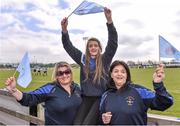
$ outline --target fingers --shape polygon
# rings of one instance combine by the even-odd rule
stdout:
[[[163,81],[164,77],[165,78],[164,66],[165,65],[161,63],[159,64],[158,64],[156,69],[155,70],[154,74],[153,75],[154,82],[161,83],[159,82]]]
[[[157,78],[162,79],[164,78],[164,74],[163,73],[159,73],[155,72],[153,75],[153,78],[159,79]]]
[[[165,74],[160,74],[154,73],[153,76],[153,80],[155,83],[159,83],[162,82],[165,77]]]
[[[61,24],[62,30],[63,32],[67,32],[68,19],[67,17],[66,17],[62,19]]]
[[[164,73],[164,69],[162,68],[158,68],[154,71],[158,74],[160,73],[163,74]]]
[[[107,12],[111,12],[111,10],[109,9],[110,8],[104,7],[104,11]]]
[[[158,76],[156,77],[161,77],[164,73],[164,69],[158,68],[157,68],[155,72],[155,74]]]
[[[157,68],[162,68],[163,69],[165,65],[162,63],[161,63],[157,65]]]
[[[159,66],[157,67],[161,67],[164,68],[165,65],[162,63],[161,63],[157,65]]]
[[[107,20],[107,23],[110,24],[113,22],[112,19],[112,14],[110,9],[106,7],[104,9],[104,13]]]
[[[107,115],[112,115],[111,112],[106,112]]]
[[[62,19],[61,23],[64,24],[68,21],[67,17],[66,17]]]
[[[102,119],[104,123],[105,124],[106,124],[110,123],[112,115],[111,112],[107,112],[102,114]]]
[[[68,22],[68,19],[66,17],[62,19],[61,23],[62,27],[63,27],[67,26]]]
[[[11,83],[15,81],[15,77],[11,77],[7,79],[5,83],[6,86],[10,85]]]
[[[104,11],[105,15],[110,15],[111,14],[111,10],[106,7],[105,6]]]
[[[155,71],[157,74],[162,73],[163,75],[164,71],[164,64],[159,64],[156,69]]]

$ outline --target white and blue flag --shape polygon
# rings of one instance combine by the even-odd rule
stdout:
[[[73,13],[78,15],[82,15],[96,13],[104,12],[104,7],[94,2],[92,2],[84,0],[75,10]]]
[[[171,58],[180,59],[180,51],[177,50],[174,46],[161,36],[159,36],[159,40],[160,46],[159,44],[160,48],[159,46],[160,52],[159,50],[160,53],[160,57],[165,58]]]
[[[29,59],[28,54],[28,52],[26,52],[22,59],[22,60],[19,65],[17,69],[16,69],[19,73],[18,80],[17,78],[17,83],[21,86],[25,88],[29,85],[32,80],[31,72]]]

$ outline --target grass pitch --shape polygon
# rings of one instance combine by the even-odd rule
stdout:
[[[174,105],[170,108],[167,110],[163,112],[157,111],[153,111],[149,110],[150,113],[153,113],[163,115],[174,116],[180,118],[180,77],[180,68],[166,68],[165,70],[166,76],[164,82],[165,86],[168,91],[174,98]],[[132,81],[137,84],[140,84],[148,88],[153,90],[152,81],[152,75],[154,70],[153,68],[139,69],[134,69],[136,68],[132,69],[131,70]],[[49,82],[51,82],[52,69],[50,69],[48,70],[48,74],[47,76],[37,75],[37,76],[32,73],[32,77],[33,79],[30,85],[26,88],[25,89],[17,85],[17,88],[24,92],[29,91],[31,91]],[[15,70],[0,69],[0,88],[5,88],[4,83],[6,79],[14,74]],[[77,69],[73,69],[74,82],[79,83],[79,69],[75,68]],[[16,74],[16,78],[18,75],[19,74]]]

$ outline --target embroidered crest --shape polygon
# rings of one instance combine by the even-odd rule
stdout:
[[[132,106],[134,102],[135,98],[132,96],[128,96],[127,98],[126,96],[126,101],[129,106]]]

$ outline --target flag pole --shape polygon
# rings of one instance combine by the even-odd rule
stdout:
[[[13,75],[13,77],[14,77],[17,71],[16,69]]]
[[[82,1],[71,13],[67,16],[67,20],[74,12],[74,11],[82,5],[83,2],[84,4],[84,1]]]

